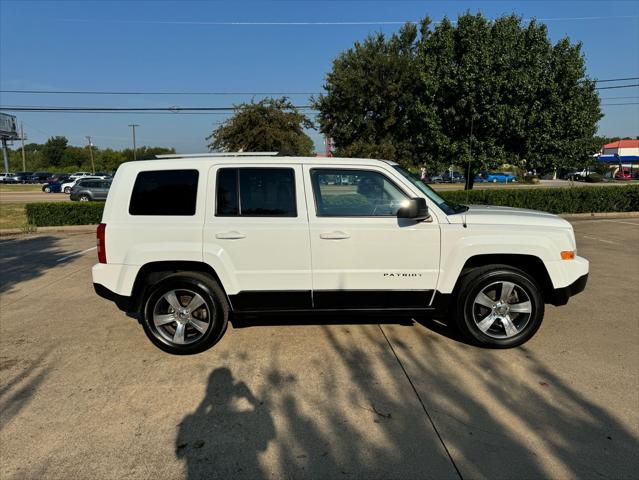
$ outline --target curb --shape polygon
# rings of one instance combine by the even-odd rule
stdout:
[[[23,229],[0,229],[0,237],[7,236],[22,235],[43,233],[62,232],[95,232],[98,225],[76,225],[35,227],[34,231],[26,231]]]
[[[590,218],[594,219],[599,218],[606,218],[615,217],[619,218],[634,217],[639,217],[639,211],[635,211],[633,212],[602,212],[584,213],[564,214],[560,214],[559,216],[566,219],[581,219]]]

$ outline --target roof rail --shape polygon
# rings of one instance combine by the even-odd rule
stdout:
[[[206,153],[192,154],[162,154],[154,156],[158,159],[168,159],[187,158],[210,157],[229,157],[252,156],[277,156],[279,152],[220,152],[210,153]]]

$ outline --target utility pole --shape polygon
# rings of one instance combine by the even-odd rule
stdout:
[[[128,126],[132,128],[133,151],[133,153],[134,160],[137,160],[136,149],[136,143],[135,128],[141,125],[137,124],[129,124]]]
[[[92,167],[92,173],[95,174],[94,157],[92,147],[91,136],[86,136],[85,138],[87,139],[89,148],[91,161]]]
[[[20,133],[21,145],[22,155],[23,171],[26,171],[26,158],[24,144],[24,138],[23,125],[21,121],[20,126]]]

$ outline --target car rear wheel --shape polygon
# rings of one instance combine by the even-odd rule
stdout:
[[[64,189],[64,193],[67,194],[69,194],[71,189],[69,188],[71,187],[65,187]]]
[[[83,202],[87,202],[91,200],[91,199],[88,195],[84,194],[83,194],[79,196],[79,201]]]
[[[211,347],[221,339],[227,327],[229,309],[225,294],[217,283],[209,276],[193,272],[184,272],[164,279],[152,289],[145,302],[143,321],[144,330],[151,342],[166,352],[179,355],[199,353]]]
[[[43,189],[44,192],[47,193],[51,193],[51,187],[47,186],[46,185]]]
[[[544,314],[544,304],[540,289],[534,279],[521,270],[505,265],[494,265],[472,269],[466,272],[460,284],[457,300],[456,322],[460,331],[474,343],[491,348],[509,348],[523,344],[534,335],[542,323]]]

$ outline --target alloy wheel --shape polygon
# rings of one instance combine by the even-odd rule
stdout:
[[[157,300],[153,308],[152,319],[154,327],[154,334],[160,339],[174,345],[186,345],[196,342],[202,338],[211,326],[212,316],[208,306],[202,295],[192,290],[180,288],[168,291]]]
[[[529,295],[521,285],[507,281],[497,281],[486,286],[476,295],[473,305],[473,319],[480,330],[485,334],[494,338],[505,339],[513,337],[521,332],[529,322],[533,313],[533,306]]]

